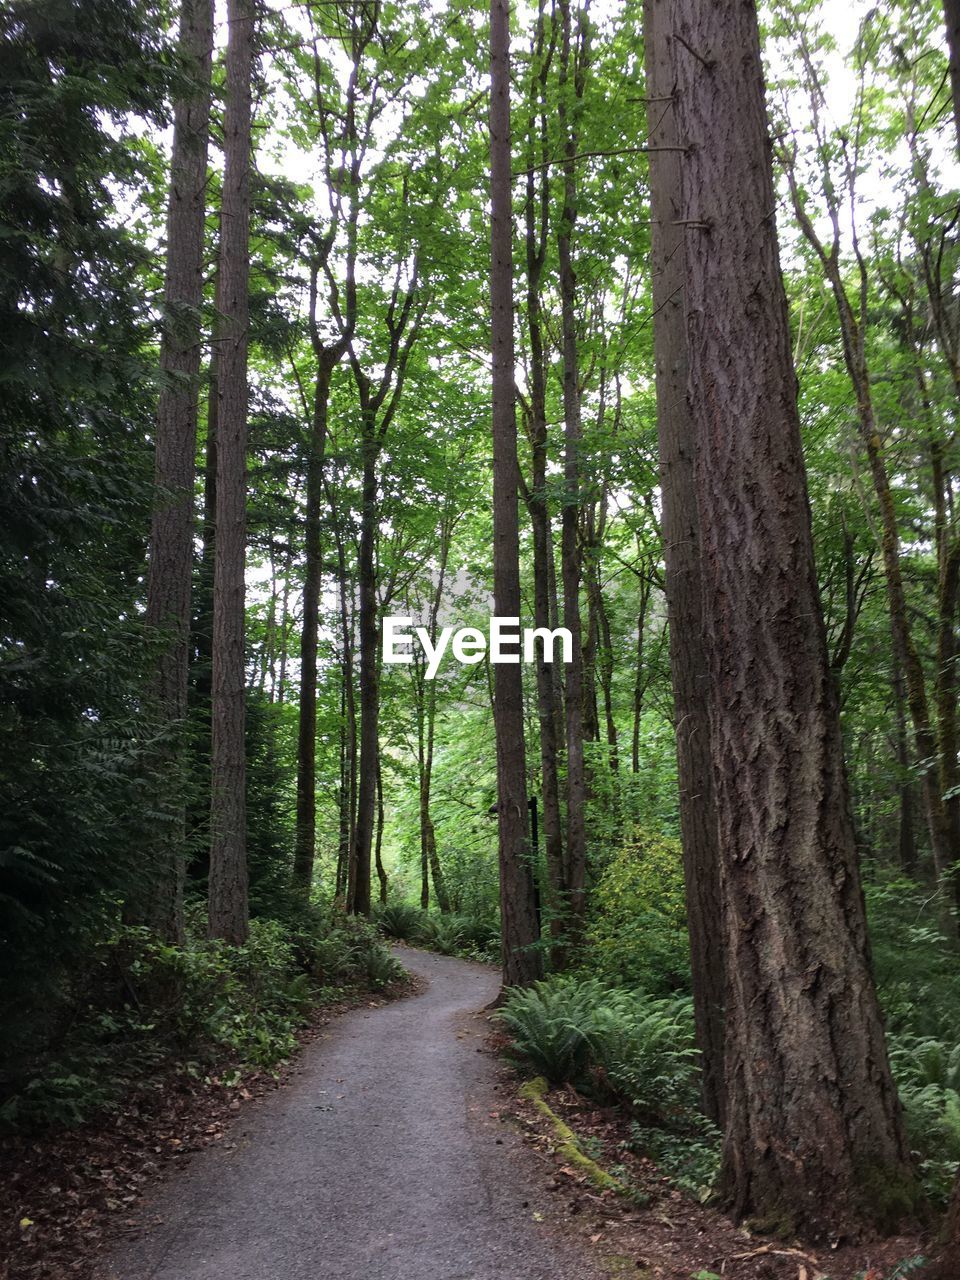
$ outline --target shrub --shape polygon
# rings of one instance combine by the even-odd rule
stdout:
[[[196,1075],[228,1060],[240,1066],[272,1067],[296,1049],[296,1032],[324,992],[350,983],[380,988],[403,972],[368,922],[305,906],[292,922],[264,919],[252,920],[248,942],[238,947],[206,939],[200,914],[192,910],[186,946],[168,946],[145,928],[124,928],[98,949],[83,1016],[55,1052],[38,1053],[0,1081],[0,1126],[29,1128],[45,1124],[76,1124],[119,1099],[129,1088],[148,1086],[173,1061]]]
[[[555,975],[528,988],[516,988],[510,991],[498,1016],[513,1035],[512,1054],[515,1060],[529,1064],[536,1074],[542,1075],[552,1084],[581,1083],[594,1059],[594,1048],[591,1038],[596,1030],[596,1014],[601,1000],[608,992],[599,981],[578,979]]]
[[[667,1177],[702,1200],[708,1195],[720,1166],[720,1132],[700,1113],[691,1001],[686,998],[666,1000],[603,984],[600,980],[575,976],[555,976],[528,989],[512,989],[499,1015],[512,1034],[512,1056],[554,1084],[571,1083],[623,1102],[635,1117],[630,1145],[655,1159]]]
[[[944,904],[941,896],[900,874],[869,864],[865,870],[865,888],[874,970],[888,1027],[895,1037],[907,1036],[951,1042],[960,1021],[960,969],[955,948],[944,933]]]
[[[428,949],[450,956],[457,954],[461,947],[460,923],[457,917],[422,913],[420,925],[416,937],[417,942]]]
[[[424,912],[418,907],[408,902],[389,902],[378,908],[375,917],[376,924],[383,936],[401,941],[411,942],[417,940],[423,922]]]
[[[654,994],[664,995],[689,989],[689,959],[681,853],[677,841],[647,832],[640,832],[610,859],[595,887],[587,940],[592,972],[611,982],[637,987]]]
[[[697,1076],[698,1053],[694,1043],[692,1005],[689,999],[660,1000],[637,993],[615,992],[595,1012],[595,1028],[591,1037],[596,1063],[614,1093],[628,1102],[633,1112],[661,1125],[685,1125],[698,1109]]]
[[[481,960],[498,959],[500,947],[499,927],[496,922],[467,915],[426,912],[411,903],[395,902],[380,907],[375,916],[378,929],[386,937],[408,942],[445,955],[458,955]]]
[[[906,1126],[911,1145],[920,1157],[920,1170],[926,1192],[933,1203],[942,1207],[948,1202],[960,1156],[960,1046],[931,1039],[902,1035],[889,1038],[890,1061],[904,1108]]]
[[[500,929],[498,922],[471,916],[462,915],[457,917],[460,952],[470,957],[485,960],[499,960],[501,949]]]

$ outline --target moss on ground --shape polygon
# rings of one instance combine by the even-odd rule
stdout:
[[[520,1099],[532,1102],[536,1109],[550,1123],[556,1142],[557,1151],[568,1164],[586,1175],[591,1184],[600,1190],[610,1190],[633,1199],[637,1198],[632,1189],[607,1172],[595,1161],[584,1153],[575,1134],[544,1100],[550,1088],[545,1078],[537,1077],[522,1086],[519,1092]]]

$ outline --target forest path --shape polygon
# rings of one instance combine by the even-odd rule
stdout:
[[[103,1280],[562,1280],[589,1280],[595,1273],[572,1247],[533,1219],[537,1178],[517,1133],[489,1115],[497,1107],[496,1064],[481,1049],[488,1022],[477,1014],[498,992],[498,976],[492,968],[404,948],[398,954],[407,968],[429,982],[423,993],[377,1009],[360,1009],[337,1018],[301,1058],[301,1075],[238,1119],[230,1134],[235,1149],[210,1147],[193,1158],[190,1167],[148,1196],[143,1209],[147,1230],[112,1255]]]

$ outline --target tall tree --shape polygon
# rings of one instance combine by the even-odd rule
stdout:
[[[960,1272],[960,1168],[957,1176],[943,1234],[944,1244],[940,1255],[929,1274],[929,1280],[949,1280]],[[958,153],[960,153],[960,3],[956,0],[944,0],[954,120]]]
[[[571,0],[560,0],[561,22],[558,113],[563,134],[563,173],[562,206],[557,238],[561,305],[563,414],[564,420],[564,498],[561,529],[561,573],[563,592],[563,624],[572,637],[572,660],[566,667],[565,694],[567,829],[565,851],[567,896],[570,915],[568,925],[573,946],[581,939],[586,905],[586,770],[584,750],[584,651],[581,626],[580,593],[583,557],[580,530],[581,506],[580,502],[582,430],[581,382],[577,322],[577,287],[573,256],[572,239],[577,216],[577,178],[578,121],[583,95],[589,44],[589,0],[582,0],[574,30]]]
[[[817,255],[834,296],[841,333],[844,360],[855,397],[857,420],[879,514],[880,540],[895,665],[902,678],[919,758],[926,762],[922,782],[930,845],[937,871],[948,888],[951,868],[960,847],[960,805],[943,799],[957,783],[956,746],[956,693],[953,687],[954,664],[947,653],[937,669],[938,694],[931,709],[921,655],[911,620],[902,561],[901,535],[883,429],[876,415],[874,381],[867,345],[869,266],[859,240],[855,202],[857,163],[844,147],[844,179],[838,190],[831,169],[832,147],[823,122],[826,105],[824,91],[805,29],[797,29],[797,41],[810,100],[816,159],[830,230],[824,239],[809,213],[796,169],[796,148],[779,147],[779,154],[787,177],[794,210],[803,233]],[[948,565],[946,539],[937,537],[945,588],[938,602],[947,615],[947,627],[941,627],[941,643],[952,649],[957,601],[957,551]],[[844,193],[848,197],[855,271],[852,288],[844,275],[841,222]],[[861,82],[853,151],[859,150],[864,105]],[[954,894],[960,902],[960,882],[953,881]]]
[[[644,44],[651,195],[651,263],[662,528],[680,803],[680,817],[697,1044],[701,1051],[703,1100],[707,1114],[719,1124],[723,1116],[723,947],[719,889],[718,845],[706,696],[708,677],[702,641],[700,539],[694,471],[694,426],[687,400],[687,360],[684,309],[684,232],[681,222],[681,146],[676,117],[672,30],[668,0],[644,0]]]
[[[960,0],[943,0],[946,34],[949,56],[949,66],[954,120],[958,151],[960,151]]]
[[[493,569],[495,614],[500,617],[521,617],[519,558],[518,482],[513,292],[509,0],[490,0],[490,141],[491,243],[490,293],[491,301],[493,475]],[[497,765],[500,892],[504,983],[526,985],[539,978],[541,969],[540,954],[534,947],[538,937],[534,878],[528,832],[522,674],[518,663],[497,663],[494,674]]]
[[[218,348],[215,548],[212,663],[211,834],[209,882],[209,934],[237,944],[245,941],[248,928],[248,880],[246,850],[245,681],[244,623],[246,520],[247,375],[252,86],[256,0],[229,0],[224,131],[224,169],[216,307]]]
[[[154,768],[159,787],[158,807],[163,817],[156,829],[156,876],[146,903],[146,916],[166,939],[179,942],[183,936],[183,889],[185,870],[186,808],[184,792],[184,730],[187,712],[191,587],[194,526],[194,493],[201,344],[200,310],[202,302],[213,30],[213,0],[184,0],[180,18],[179,49],[185,86],[175,105],[167,219],[164,322],[159,364],[166,379],[159,397],[155,444],[155,479],[160,499],[152,520],[146,617],[147,625],[170,633],[161,640],[150,692],[167,735]]]
[[[681,219],[685,230],[688,393],[697,441],[696,483],[700,521],[703,621],[710,682],[711,748],[715,775],[726,952],[726,1125],[721,1180],[726,1202],[736,1215],[770,1215],[812,1236],[842,1236],[876,1224],[887,1226],[912,1208],[912,1173],[870,968],[865,916],[843,758],[835,690],[830,672],[816,576],[788,320],[773,213],[775,203],[755,5],[715,6],[707,0],[675,0],[673,12],[678,132],[684,146]]]
[[[547,85],[556,42],[556,27],[551,21],[548,39],[544,0],[540,0],[533,39],[527,93],[524,215],[526,286],[525,319],[529,352],[528,393],[522,402],[523,420],[530,447],[530,481],[521,485],[532,528],[533,542],[534,617],[536,629],[552,630],[550,603],[554,551],[551,516],[547,493],[548,439],[547,394],[547,354],[545,348],[542,294],[550,231],[551,193]],[[536,667],[544,841],[549,892],[550,929],[554,939],[554,961],[563,963],[562,941],[567,901],[559,763],[562,714],[553,665],[546,661],[544,643],[537,644]]]

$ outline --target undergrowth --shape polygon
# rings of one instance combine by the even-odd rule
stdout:
[[[394,902],[380,906],[375,915],[376,924],[384,937],[405,942],[444,954],[483,961],[498,961],[500,957],[500,937],[497,922],[464,915],[428,912],[408,902]]]
[[[30,1131],[45,1126],[78,1125],[119,1101],[128,1091],[152,1086],[174,1065],[197,1078],[228,1063],[236,1070],[274,1067],[296,1049],[296,1035],[316,1006],[333,1001],[350,988],[380,989],[403,973],[368,923],[309,907],[292,920],[254,919],[245,945],[233,946],[205,938],[202,918],[192,917],[184,946],[167,945],[144,927],[118,927],[114,935],[95,949],[92,968],[77,981],[77,1014],[46,1043],[24,1042],[5,1055],[0,1080],[0,1130]]]

